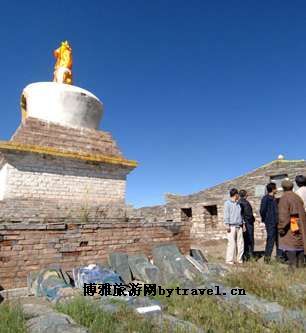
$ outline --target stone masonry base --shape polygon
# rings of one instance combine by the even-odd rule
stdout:
[[[39,270],[53,264],[59,265],[68,272],[74,267],[91,263],[107,262],[108,254],[115,251],[124,252],[131,254],[138,253],[150,254],[153,247],[160,244],[175,243],[183,253],[188,253],[190,246],[190,228],[187,224],[166,222],[154,223],[146,223],[139,219],[135,219],[127,221],[123,219],[106,219],[97,223],[85,223],[81,224],[69,223],[6,223],[0,224],[0,288],[17,288],[26,286],[27,277],[30,272]]]

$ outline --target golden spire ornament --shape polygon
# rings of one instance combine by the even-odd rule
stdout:
[[[54,51],[54,55],[56,59],[56,61],[54,73],[54,77],[53,81],[55,82],[68,84],[72,85],[72,49],[69,44],[67,40],[63,42],[62,42],[60,47],[58,48]]]

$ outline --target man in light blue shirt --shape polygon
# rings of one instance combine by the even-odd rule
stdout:
[[[226,255],[226,263],[231,265],[235,263],[235,258],[239,264],[244,262],[242,260],[244,249],[244,241],[243,237],[244,223],[241,212],[241,207],[238,202],[239,198],[238,190],[234,188],[230,190],[230,199],[225,202],[224,207],[224,223],[227,228],[228,241]]]

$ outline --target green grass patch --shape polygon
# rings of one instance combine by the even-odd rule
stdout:
[[[299,269],[292,272],[284,265],[275,262],[269,265],[263,263],[253,262],[245,264],[242,268],[238,268],[233,270],[220,281],[232,287],[236,287],[238,286],[245,289],[247,293],[253,294],[271,301],[275,301],[287,308],[294,308],[305,311],[306,307],[306,293],[300,293],[296,295],[290,290],[290,286],[295,286],[299,284],[306,284],[306,269]]]
[[[120,333],[124,332],[129,333],[157,333],[158,331],[152,324],[150,321],[144,319],[122,305],[116,314],[111,314],[99,308],[97,302],[83,297],[78,297],[67,303],[58,305],[55,309],[70,316],[79,324],[89,329],[91,333]]]
[[[180,296],[176,295],[168,298],[160,296],[156,298],[167,307],[167,312],[172,315],[184,320],[189,321],[201,328],[208,333],[260,333],[264,332],[275,333],[299,333],[304,332],[303,328],[293,324],[289,325],[280,326],[273,323],[264,323],[260,317],[252,313],[242,311],[234,306],[232,307],[227,306],[223,303],[219,303],[215,297],[211,296]]]
[[[0,305],[0,332],[3,333],[25,333],[27,332],[25,322],[25,318],[19,305],[15,305],[7,303],[5,303]]]

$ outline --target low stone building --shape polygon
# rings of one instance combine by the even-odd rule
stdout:
[[[248,198],[253,207],[255,215],[256,221],[260,223],[260,216],[259,211],[261,199],[265,192],[265,185],[270,182],[275,182],[279,190],[278,196],[281,196],[281,180],[288,178],[293,181],[296,175],[301,174],[306,174],[306,162],[303,160],[285,160],[281,155],[280,158],[249,172],[244,175],[215,186],[193,194],[183,196],[171,194],[166,194],[166,204],[160,206],[139,208],[135,213],[138,216],[144,216],[148,219],[157,220],[180,221],[189,223],[191,227],[191,239],[218,239],[226,237],[225,228],[223,222],[223,208],[224,202],[229,196],[229,191],[231,188],[244,189],[248,192],[249,196]],[[265,229],[256,222],[255,234],[257,238],[265,238]]]

